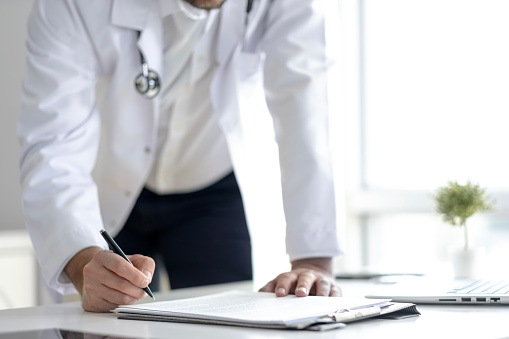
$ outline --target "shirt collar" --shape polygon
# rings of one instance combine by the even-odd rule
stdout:
[[[159,0],[162,18],[176,13],[182,12],[189,18],[193,20],[198,20],[203,19],[207,17],[208,11],[206,10],[197,8],[182,0]]]

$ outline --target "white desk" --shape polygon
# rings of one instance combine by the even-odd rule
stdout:
[[[478,339],[509,338],[509,306],[445,306],[417,305],[422,316],[400,320],[379,320],[373,319],[362,322],[349,324],[346,328],[323,332],[276,330],[254,329],[213,325],[200,325],[127,320],[118,320],[114,314],[103,314],[84,312],[78,302],[47,306],[4,310],[0,311],[0,333],[34,329],[55,328],[107,334],[118,337],[141,338],[184,338],[188,339],[209,338],[233,338],[237,339],[248,338],[275,338],[279,339],[290,338],[294,339],[315,337],[321,339],[335,338],[348,339],[379,338],[404,339],[413,338],[459,338],[463,339],[474,338]],[[168,300],[202,295],[231,289],[252,290],[251,283],[235,283],[208,287],[184,289],[156,295],[157,300]],[[361,296],[370,289],[370,282],[342,281],[343,295]]]

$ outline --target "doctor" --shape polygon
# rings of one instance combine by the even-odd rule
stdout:
[[[155,266],[152,256],[163,256],[172,288],[251,279],[251,250],[243,204],[248,210],[250,198],[245,186],[264,180],[250,174],[249,152],[245,148],[244,117],[270,112],[278,145],[284,210],[287,226],[287,251],[292,263],[292,271],[281,274],[261,289],[279,295],[339,295],[340,291],[332,276],[332,258],[340,254],[337,238],[331,165],[328,141],[324,21],[320,0],[152,0],[37,0],[28,22],[27,61],[18,134],[22,146],[21,175],[25,219],[46,283],[60,293],[80,292],[84,310],[104,312],[122,304],[130,304],[145,296],[142,290],[153,278]],[[109,250],[99,231],[105,228],[132,259],[134,267]]]

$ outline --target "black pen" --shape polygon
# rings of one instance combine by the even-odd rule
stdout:
[[[113,239],[105,230],[101,230],[100,232],[101,234],[108,244],[110,249],[117,254],[121,256],[128,262],[132,265],[134,265],[132,263],[118,245]],[[156,299],[155,298],[152,292],[148,286],[142,289],[153,299],[154,300]]]

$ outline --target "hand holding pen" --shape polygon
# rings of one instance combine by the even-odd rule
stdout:
[[[128,305],[137,303],[141,299],[148,295],[143,289],[150,283],[156,265],[152,258],[137,254],[127,256],[132,263],[132,265],[120,255],[96,246],[92,246],[84,249],[74,255],[65,267],[65,271],[72,282],[81,295],[83,310],[93,312],[108,312],[121,305]]]
[[[100,232],[103,237],[108,244],[110,249],[114,252],[122,257],[130,264],[134,266],[127,256],[125,254],[114,240],[105,230],[101,230]],[[147,286],[142,289],[154,300],[156,300],[155,299],[152,292],[148,286]]]

